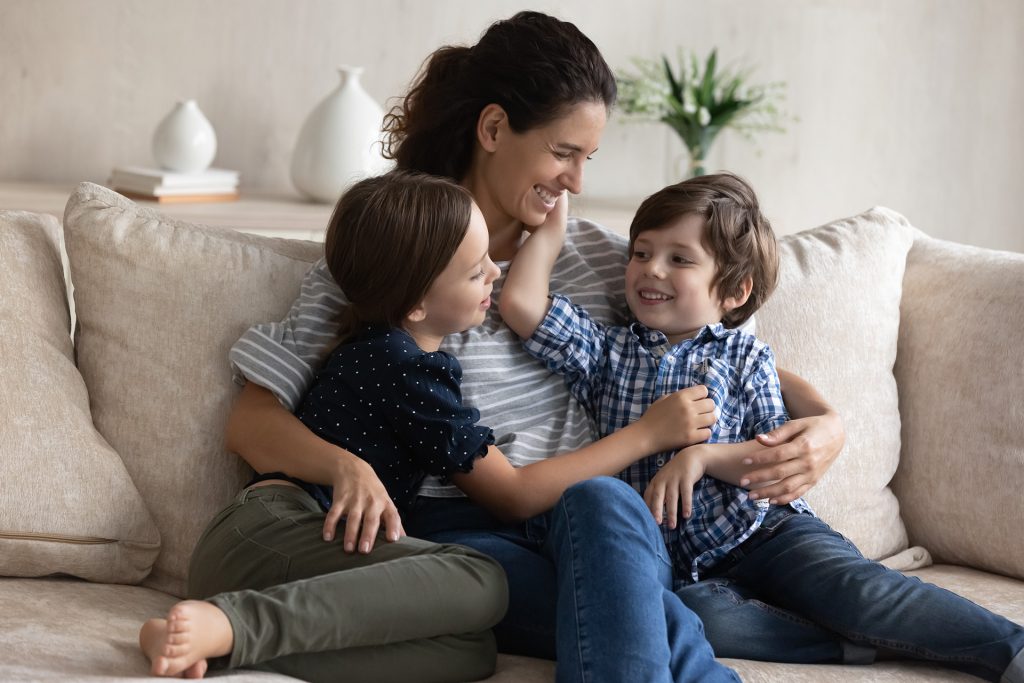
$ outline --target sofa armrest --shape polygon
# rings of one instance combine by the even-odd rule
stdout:
[[[1020,503],[1024,486],[1024,289],[1024,254],[994,251],[929,238],[919,234],[909,254],[904,282],[898,350],[895,367],[902,423],[902,448],[900,465],[891,486],[898,496],[911,543],[925,546],[938,562],[971,566],[1024,579],[1024,545],[1019,541],[1024,522],[1024,507]]]

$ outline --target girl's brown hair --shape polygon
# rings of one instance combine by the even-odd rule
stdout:
[[[741,294],[743,281],[749,276],[754,283],[749,298],[743,305],[724,314],[722,321],[727,327],[735,327],[750,317],[768,298],[777,284],[779,263],[775,237],[769,222],[759,209],[758,199],[751,186],[740,177],[729,172],[692,178],[663,189],[644,200],[633,219],[630,229],[630,255],[640,232],[668,228],[685,215],[696,214],[706,220],[701,242],[713,255],[716,265],[712,287],[722,299]]]
[[[365,324],[380,323],[399,327],[404,318],[426,295],[433,282],[448,264],[468,231],[473,201],[467,190],[446,179],[411,172],[393,171],[387,174],[359,181],[342,195],[330,219],[325,239],[325,258],[331,274],[350,302],[341,313],[338,341],[346,341]]]
[[[392,108],[385,118],[385,156],[395,160],[399,168],[425,172],[461,181],[468,174],[475,146],[475,130],[479,114],[489,104],[497,104],[505,110],[512,130],[522,133],[557,119],[569,106],[582,102],[601,102],[611,108],[616,98],[615,77],[597,48],[576,26],[541,13],[526,11],[491,25],[473,47],[445,46],[431,54],[401,104]]]

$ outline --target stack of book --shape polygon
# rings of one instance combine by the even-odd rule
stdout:
[[[132,199],[144,199],[162,203],[181,202],[204,202],[233,201],[238,199],[239,175],[237,171],[211,168],[200,172],[184,173],[152,168],[138,167],[117,167],[112,171],[109,184],[112,189]]]

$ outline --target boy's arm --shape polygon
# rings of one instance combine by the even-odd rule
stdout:
[[[567,198],[565,192],[558,199],[554,208],[544,223],[534,230],[519,249],[511,265],[499,299],[499,311],[506,324],[522,339],[528,339],[543,319],[548,309],[549,282],[553,266],[564,243],[567,220]]]

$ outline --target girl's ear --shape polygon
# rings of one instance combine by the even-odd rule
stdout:
[[[422,302],[414,307],[406,316],[407,321],[416,323],[421,322],[426,319],[426,310]]]
[[[722,298],[721,306],[724,312],[728,312],[736,309],[744,305],[748,300],[752,290],[752,276],[747,276],[740,285],[740,290],[733,296]]]
[[[507,124],[507,114],[500,105],[492,103],[485,106],[479,115],[476,130],[478,142],[486,152],[495,152],[498,142],[499,133]]]

